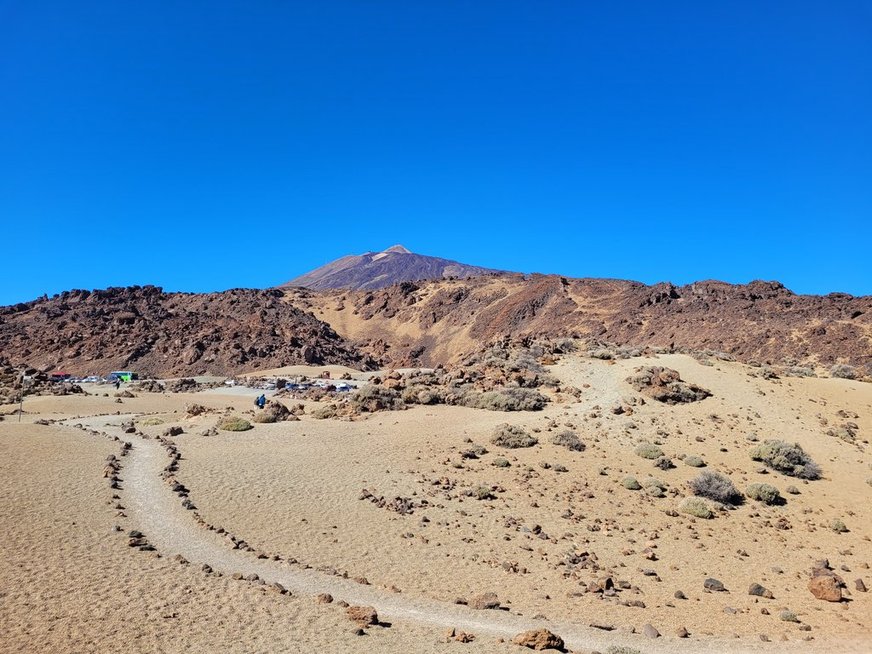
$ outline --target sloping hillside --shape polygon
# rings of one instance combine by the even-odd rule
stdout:
[[[351,255],[343,257],[287,282],[283,287],[299,286],[315,290],[334,289],[341,288],[370,290],[382,288],[398,283],[432,279],[455,278],[462,278],[499,273],[500,271],[465,264],[445,259],[412,253],[401,245],[397,245],[377,253],[370,252],[359,255]]]
[[[756,281],[743,286],[708,280],[680,287],[666,283],[649,286],[636,282],[601,279],[570,279],[557,276],[505,276],[399,285],[371,292],[360,291],[311,294],[304,291],[289,292],[290,301],[322,318],[345,337],[366,343],[371,352],[397,365],[447,362],[496,338],[545,335],[593,338],[619,345],[653,345],[673,349],[713,350],[727,353],[743,361],[831,365],[838,362],[851,363],[870,375],[872,369],[872,298],[845,295],[803,296],[794,294],[779,283]]]
[[[363,367],[371,366],[372,362],[361,356],[327,325],[306,312],[283,302],[282,291],[239,290],[205,294],[164,293],[160,288],[146,286],[89,291],[69,291],[52,298],[0,308],[0,353],[13,364],[27,363],[42,368],[61,368],[73,374],[105,373],[113,369],[133,369],[139,372],[164,376],[202,374],[231,374],[246,368],[308,363],[332,363]]]

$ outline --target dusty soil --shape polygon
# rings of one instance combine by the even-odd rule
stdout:
[[[356,421],[318,420],[256,425],[251,431],[202,436],[225,411],[245,415],[252,401],[246,393],[140,394],[119,404],[110,396],[28,397],[21,426],[10,414],[0,425],[0,467],[5,489],[0,502],[0,527],[8,545],[0,559],[2,651],[198,651],[437,651],[462,645],[440,643],[456,600],[493,591],[507,611],[482,611],[482,630],[468,651],[523,651],[498,639],[487,615],[510,626],[535,620],[566,628],[577,651],[605,650],[604,644],[629,644],[643,651],[865,651],[872,640],[872,595],[855,590],[855,578],[872,587],[872,493],[868,439],[872,429],[872,385],[840,379],[762,379],[755,369],[731,362],[707,366],[682,355],[608,362],[567,355],[548,370],[563,382],[583,388],[579,402],[550,405],[542,412],[510,414],[443,406],[379,413]],[[174,424],[186,432],[171,439],[182,455],[177,474],[205,522],[244,539],[256,551],[282,558],[265,564],[323,573],[320,578],[366,578],[362,591],[393,606],[433,606],[429,620],[398,619],[359,638],[338,605],[318,605],[304,589],[283,596],[263,586],[203,572],[198,559],[185,566],[174,560],[172,539],[155,553],[127,547],[127,534],[145,514],[134,506],[136,477],[111,490],[102,474],[106,456],[118,453],[118,441],[67,426],[33,424],[34,419],[75,417],[93,427],[113,419],[85,417],[118,412],[133,415],[140,430],[155,437]],[[702,470],[725,472],[742,492],[753,481],[775,485],[787,502],[770,508],[750,499],[708,521],[674,511],[688,493],[685,484]],[[672,406],[641,398],[624,380],[640,365],[668,366],[713,394],[702,401]],[[768,437],[798,442],[823,469],[823,479],[807,482],[762,469],[748,452]],[[845,602],[817,601],[806,588],[812,564],[823,557],[846,582]],[[493,431],[502,422],[522,426],[540,442],[532,448],[505,450],[488,442]],[[640,442],[657,443],[676,466],[663,471],[633,451]],[[661,499],[623,486],[627,475],[643,482],[652,475],[667,487]],[[131,474],[158,442],[132,435]],[[575,452],[552,443],[552,435],[571,428],[587,446]],[[853,443],[825,433],[847,422],[856,425]],[[618,586],[612,597],[587,591],[607,576]],[[195,401],[213,411],[186,418],[185,405]],[[684,464],[678,455],[699,455],[708,465],[701,469]],[[722,581],[728,592],[707,592],[703,583],[709,577]],[[774,600],[747,594],[752,582],[768,588]],[[191,525],[192,539],[207,542],[215,534]],[[166,519],[194,522],[191,511],[178,510]],[[663,634],[656,640],[640,635],[647,623]],[[840,534],[829,527],[838,518],[849,530]],[[783,610],[795,612],[799,623],[781,620]],[[611,633],[589,628],[593,623],[616,627]],[[688,640],[675,638],[680,626],[691,632]],[[463,458],[477,444],[488,451]],[[502,456],[510,466],[493,465]]]

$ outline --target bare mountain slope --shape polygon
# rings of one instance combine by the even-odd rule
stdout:
[[[412,253],[401,245],[396,245],[377,253],[370,252],[359,255],[350,255],[343,257],[287,282],[283,287],[300,286],[316,290],[343,288],[372,290],[386,287],[396,283],[453,277],[462,278],[499,273],[499,271],[468,265],[445,259]]]
[[[872,296],[797,296],[777,282],[753,282],[744,286],[708,281],[677,287],[667,283],[650,286],[635,282],[603,279],[570,279],[557,276],[509,274],[414,283],[406,281],[383,289],[314,291],[298,287],[265,291],[239,290],[205,294],[165,293],[154,287],[115,288],[102,291],[76,291],[0,309],[0,355],[14,366],[25,363],[42,368],[61,367],[72,373],[99,373],[114,368],[130,368],[157,375],[223,374],[302,363],[333,363],[365,368],[375,365],[432,365],[455,362],[498,339],[552,336],[590,338],[618,345],[655,346],[677,350],[712,350],[729,353],[741,361],[827,367],[839,362],[855,366],[861,374],[872,375]]]
[[[602,279],[577,279],[540,275],[508,275],[399,285],[375,291],[337,291],[315,294],[300,290],[288,292],[292,302],[313,312],[344,336],[366,344],[373,354],[397,365],[417,363],[430,365],[451,360],[497,338],[546,335],[594,338],[619,345],[654,345],[674,349],[714,350],[728,353],[743,361],[829,365],[845,361],[872,375],[872,296],[856,297],[836,293],[825,296],[798,296],[776,282],[756,281],[743,286],[708,280],[680,287],[665,283],[649,286],[636,282]]]

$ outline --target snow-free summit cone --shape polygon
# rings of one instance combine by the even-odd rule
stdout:
[[[465,264],[456,261],[414,253],[402,245],[396,244],[380,252],[369,252],[358,255],[349,255],[335,260],[323,266],[291,280],[282,286],[300,286],[316,290],[345,288],[371,290],[385,287],[400,282],[439,279],[451,277],[466,278],[483,275],[503,273],[502,271]]]

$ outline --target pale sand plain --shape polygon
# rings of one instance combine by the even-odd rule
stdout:
[[[178,474],[205,520],[245,539],[256,549],[365,580],[398,600],[452,602],[492,590],[519,620],[536,619],[571,625],[613,624],[609,642],[629,643],[643,651],[865,651],[872,639],[872,595],[853,590],[856,577],[872,587],[871,459],[864,443],[872,429],[872,386],[847,380],[791,378],[772,381],[750,376],[755,370],[732,362],[706,366],[682,355],[610,363],[571,356],[549,369],[565,383],[585,388],[579,402],[549,405],[543,412],[511,414],[452,407],[424,407],[373,415],[357,421],[313,420],[257,426],[249,432],[200,436],[223,411],[249,412],[250,397],[212,392],[187,395],[142,394],[119,405],[107,397],[30,398],[25,418],[83,416],[121,411],[165,420],[141,430],[156,435],[175,423],[187,432],[173,439],[183,455]],[[0,522],[10,544],[2,562],[3,594],[0,616],[4,651],[101,651],[109,644],[119,651],[191,651],[216,647],[224,651],[434,651],[449,647],[480,651],[522,651],[485,633],[471,644],[437,644],[445,627],[402,620],[358,638],[337,605],[315,605],[305,592],[289,597],[130,549],[112,527],[136,528],[132,517],[119,518],[101,472],[104,457],[118,448],[110,440],[69,428],[13,424],[9,418],[0,425],[4,490]],[[686,493],[683,485],[700,471],[680,462],[678,454],[700,454],[711,469],[729,473],[740,490],[756,480],[774,484],[788,500],[785,506],[765,507],[752,500],[709,521],[667,515]],[[623,380],[636,366],[651,363],[677,368],[685,379],[709,388],[714,396],[696,404],[671,407],[650,401],[621,416],[609,412],[614,402],[637,395]],[[747,454],[754,444],[749,438],[798,441],[824,469],[824,479],[806,483],[774,473],[762,474]],[[833,604],[815,600],[806,588],[809,568],[819,558],[827,558],[849,586],[849,601]],[[505,422],[526,426],[541,442],[534,448],[506,451],[488,443],[494,427]],[[857,412],[857,445],[827,436],[821,418],[836,427],[839,409]],[[625,476],[656,477],[679,493],[656,499],[621,486]],[[678,467],[663,472],[632,452],[644,440],[659,442]],[[630,587],[611,600],[581,591],[581,584],[610,574]],[[411,498],[415,511],[403,516],[359,497],[364,488],[376,496]],[[549,442],[553,434],[570,426],[588,446],[574,453]],[[568,568],[567,557],[595,554],[598,570]],[[216,412],[186,419],[183,406],[195,400]],[[470,440],[489,449],[480,459],[460,458]],[[463,493],[485,484],[494,489],[494,499],[478,500]],[[704,592],[705,577],[721,579],[729,593]],[[754,581],[773,591],[772,600],[747,595]],[[648,622],[664,635],[648,641],[636,634]],[[838,535],[827,526],[838,517],[850,530]],[[779,619],[785,608],[798,614],[799,624]],[[691,632],[688,640],[674,639],[679,626]],[[577,651],[604,650],[601,639]],[[494,467],[496,457],[509,459],[509,468]]]

